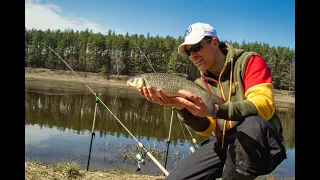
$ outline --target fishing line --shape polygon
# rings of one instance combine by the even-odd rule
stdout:
[[[101,103],[111,114],[122,126],[137,143],[138,143],[139,147],[141,147],[154,162],[164,173],[167,177],[169,175],[168,171],[163,167],[149,151],[144,147],[142,143],[138,141],[135,137],[126,127],[114,114],[101,100],[102,99],[98,99]],[[59,57],[71,70],[86,86],[92,93],[93,95],[97,95],[93,91],[82,79],[63,59],[64,58],[61,58],[59,54],[55,52],[52,48],[48,46],[44,43],[40,42],[42,44],[47,47]]]
[[[116,126],[119,132],[120,131],[121,131],[118,125],[114,119],[113,120],[113,121]],[[116,103],[117,97],[117,96],[117,94],[113,104],[112,108],[113,110]]]
[[[186,124],[184,124],[190,135],[192,139],[192,141],[196,146],[197,149],[198,147],[198,145],[196,140],[193,136],[190,130]]]
[[[181,121],[179,119],[179,123],[181,127],[183,134],[183,135],[185,139],[186,142],[187,140],[187,139],[185,135]]]
[[[155,73],[156,73],[156,72],[151,63],[148,59],[147,57],[136,43],[132,41],[139,49],[142,54],[144,55],[151,67]]]
[[[184,132],[182,124],[180,120],[178,120],[180,124],[183,134],[184,138],[185,138],[185,142],[187,142],[187,139]],[[189,145],[189,149],[192,154],[195,150],[194,147]],[[187,125],[186,128],[188,129]]]

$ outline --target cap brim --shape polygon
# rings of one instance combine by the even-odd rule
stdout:
[[[185,55],[185,46],[187,45],[191,45],[195,44],[199,42],[203,39],[204,36],[200,36],[196,37],[191,40],[187,40],[181,44],[178,48],[178,53],[181,55]]]

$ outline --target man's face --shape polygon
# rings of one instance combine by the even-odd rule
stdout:
[[[192,62],[199,70],[204,71],[212,67],[214,64],[216,54],[214,49],[213,42],[215,40],[211,39],[206,39],[208,40],[203,40],[196,44],[192,45],[186,45],[185,47],[186,51],[190,51],[186,54],[188,55],[189,54],[191,55],[189,57]]]

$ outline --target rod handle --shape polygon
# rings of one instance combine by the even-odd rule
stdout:
[[[150,152],[147,152],[147,154],[155,163],[163,172],[167,177],[169,174],[169,173],[156,159]]]

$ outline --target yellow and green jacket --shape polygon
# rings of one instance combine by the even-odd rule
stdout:
[[[257,115],[272,123],[278,131],[282,130],[277,123],[279,124],[279,119],[275,112],[275,104],[273,96],[272,77],[270,69],[267,66],[263,58],[258,54],[254,52],[246,52],[242,49],[235,49],[229,44],[225,42],[227,51],[226,60],[223,69],[219,76],[216,76],[208,71],[203,72],[201,77],[195,80],[195,82],[226,101],[224,104],[218,105],[216,116],[215,118],[211,117],[204,118],[195,116],[185,109],[181,110],[176,110],[179,119],[185,123],[197,133],[203,136],[210,136],[213,132],[216,137],[221,137],[223,133],[224,127],[226,132],[248,116]]]

